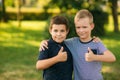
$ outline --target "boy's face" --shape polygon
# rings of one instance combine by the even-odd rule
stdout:
[[[89,19],[90,18],[85,17],[87,18],[81,18],[77,20],[75,20],[75,24],[76,32],[80,38],[82,40],[86,40],[86,41],[91,39],[91,31],[94,27],[94,26],[93,22],[91,25]]]
[[[50,33],[52,37],[53,40],[59,43],[63,42],[66,38],[68,31],[67,29],[66,31],[66,25],[62,24],[57,25],[59,24],[53,24],[52,27],[52,29],[50,29]]]

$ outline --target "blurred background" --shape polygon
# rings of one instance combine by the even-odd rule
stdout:
[[[42,80],[42,71],[37,71],[35,68],[36,63],[39,52],[39,50],[40,42],[45,39],[48,39],[50,35],[49,34],[48,29],[49,25],[49,21],[51,17],[57,15],[61,15],[67,17],[69,22],[70,29],[70,33],[67,38],[70,38],[74,36],[77,36],[75,32],[74,23],[74,17],[76,12],[81,9],[87,9],[93,14],[94,18],[95,28],[93,31],[92,35],[100,37],[102,41],[106,46],[106,47],[114,53],[117,59],[117,61],[113,63],[103,63],[102,73],[104,78],[104,80],[120,80],[120,50],[120,0],[0,0],[0,80]]]

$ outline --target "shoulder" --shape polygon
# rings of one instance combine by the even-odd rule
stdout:
[[[79,38],[78,37],[74,37],[72,38],[66,39],[65,42],[73,42],[77,40],[79,40]]]

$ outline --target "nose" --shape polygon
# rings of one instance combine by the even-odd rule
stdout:
[[[84,29],[80,28],[76,30],[79,32],[83,32],[83,30]]]
[[[57,32],[57,35],[61,35],[61,32]]]

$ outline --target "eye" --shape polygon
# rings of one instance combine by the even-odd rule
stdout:
[[[76,29],[79,29],[81,27],[77,26]]]
[[[87,26],[83,26],[83,28],[87,28]]]
[[[54,32],[58,32],[58,30],[54,30]]]
[[[65,32],[65,30],[61,30],[61,32]]]

